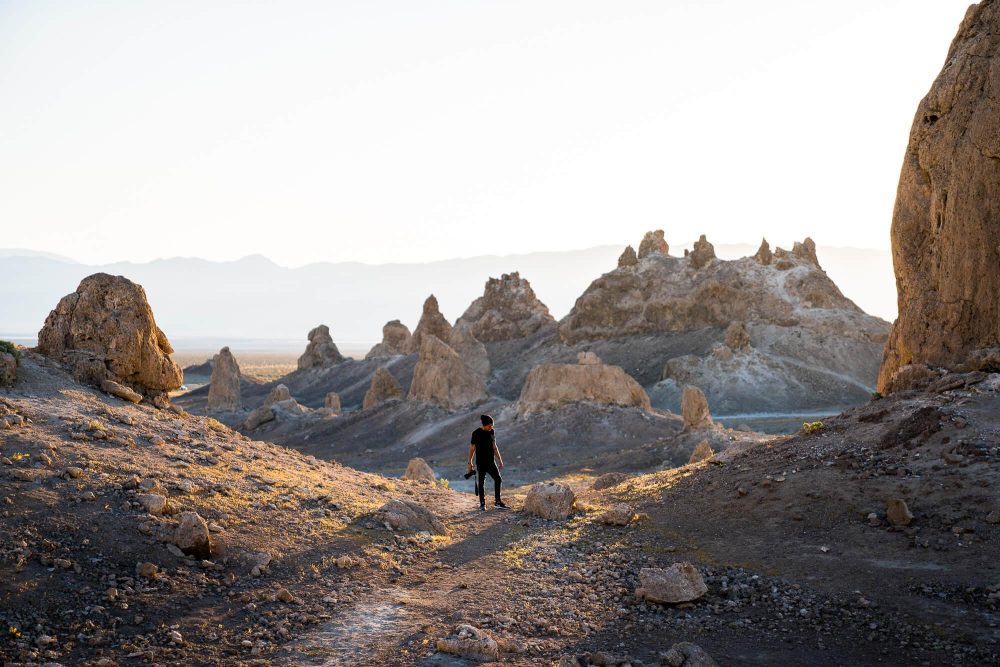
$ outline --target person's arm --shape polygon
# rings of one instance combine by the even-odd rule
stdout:
[[[498,446],[494,441],[493,448],[494,457],[498,463],[499,469],[503,469],[504,465]]]
[[[475,453],[475,445],[473,442],[469,447],[468,461],[467,465],[470,472],[473,468],[473,460]]]

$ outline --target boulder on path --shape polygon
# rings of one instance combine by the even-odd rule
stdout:
[[[699,462],[710,458],[714,456],[714,452],[707,439],[703,439],[694,448],[688,462],[690,464]]]
[[[534,368],[529,372],[517,403],[518,415],[525,416],[554,410],[568,404],[587,401],[606,405],[633,406],[647,410],[651,409],[650,399],[641,385],[618,366],[605,365],[592,353],[581,353],[578,364],[543,364]]]
[[[521,277],[518,271],[487,280],[483,296],[476,299],[461,316],[456,324],[466,324],[476,339],[485,343],[516,339],[532,335],[547,326],[554,327],[556,323],[547,306],[538,299],[528,280]]]
[[[472,333],[470,325],[460,321],[453,329],[448,345],[458,354],[469,369],[485,381],[490,378],[490,362],[486,348]]]
[[[409,399],[430,402],[449,410],[470,406],[485,399],[487,395],[484,378],[469,368],[458,353],[432,334],[425,334],[422,338],[419,358],[416,364],[408,396]]]
[[[166,336],[157,326],[143,288],[124,277],[98,273],[83,279],[75,292],[63,297],[50,313],[38,335],[38,352],[69,365],[76,380],[99,387],[105,379],[126,386],[145,396],[160,396],[181,386],[183,379],[181,369],[169,358],[173,351]]]
[[[196,512],[190,511],[180,512],[179,522],[172,539],[172,543],[181,549],[184,553],[201,560],[209,560],[212,554],[212,543],[207,522]]]
[[[331,391],[326,394],[324,401],[324,407],[336,413],[340,413],[342,409],[341,399],[337,392]]]
[[[208,391],[207,404],[209,410],[226,411],[238,410],[241,406],[240,383],[240,369],[229,347],[223,347],[213,360],[211,377]]]
[[[598,476],[594,481],[591,488],[594,490],[599,490],[618,485],[631,477],[629,474],[620,472],[609,472]]]
[[[444,523],[429,510],[415,501],[402,499],[395,499],[388,502],[375,512],[374,518],[392,530],[403,532],[427,532],[439,535],[444,535],[448,532]]]
[[[707,400],[704,394],[699,388],[688,385],[683,388],[682,400],[681,403],[682,413],[685,429],[691,429],[708,428],[713,425]]]
[[[452,326],[440,312],[437,298],[432,294],[425,300],[421,317],[406,347],[407,353],[416,353],[420,351],[424,336],[432,335],[443,341],[451,340]]]
[[[669,246],[665,239],[665,235],[663,230],[654,230],[646,233],[640,243],[637,256],[640,260],[650,255],[657,254],[665,256],[669,254]]]
[[[430,465],[422,458],[416,457],[410,460],[403,475],[403,480],[436,483],[437,477]]]
[[[667,651],[660,655],[660,664],[666,667],[718,667],[717,664],[705,650],[696,644],[688,642],[681,642],[675,644]]]
[[[575,501],[575,495],[571,487],[555,482],[540,482],[535,484],[529,489],[524,502],[524,511],[543,518],[552,520],[568,518],[573,509]]]
[[[890,524],[894,526],[906,526],[910,524],[914,517],[907,504],[903,499],[896,498],[890,500],[887,504],[887,518]]]
[[[636,252],[631,245],[628,245],[619,257],[617,264],[618,268],[628,268],[635,267],[638,263],[638,258]]]
[[[298,360],[298,370],[327,367],[341,362],[345,359],[339,351],[332,338],[328,326],[321,324],[310,331],[308,335],[309,342],[304,352]]]
[[[700,571],[691,564],[686,562],[678,562],[667,568],[641,568],[639,575],[639,586],[636,590],[636,596],[654,602],[670,604],[674,604],[696,600],[709,591]]]
[[[407,354],[412,335],[409,329],[397,319],[387,322],[382,328],[383,336],[382,341],[374,346],[365,357],[366,360],[388,358],[397,355]]]
[[[482,661],[497,661],[500,653],[498,643],[489,633],[468,624],[458,625],[455,631],[448,636],[437,640],[436,647],[438,651],[461,657],[466,659]]]
[[[891,238],[898,295],[899,316],[892,328],[878,379],[878,390],[884,392],[909,388],[900,382],[893,382],[893,376],[906,365],[917,364],[951,369],[964,362],[973,351],[1000,345],[1000,219],[995,203],[1000,200],[1000,105],[1000,3],[981,2],[969,8],[948,53],[944,67],[916,111],[902,167],[891,229]]]
[[[689,253],[688,257],[695,269],[700,269],[716,258],[714,247],[707,239],[705,235],[701,235],[699,239],[694,243],[693,250]]]
[[[623,526],[631,523],[635,515],[633,510],[628,504],[619,503],[608,509],[597,517],[598,522],[607,525],[614,525]]]
[[[402,397],[402,389],[395,377],[385,368],[380,367],[375,372],[372,378],[370,386],[363,399],[362,406],[363,409],[368,409],[385,401],[390,399]]]

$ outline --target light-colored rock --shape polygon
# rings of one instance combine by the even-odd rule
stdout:
[[[422,338],[419,358],[416,364],[408,396],[410,400],[424,401],[436,404],[448,410],[452,410],[475,404],[485,399],[487,395],[485,382],[482,376],[474,372],[453,349],[431,334],[425,334]]]
[[[327,367],[342,362],[344,358],[339,351],[332,338],[329,328],[322,324],[312,329],[308,334],[309,342],[304,352],[297,361],[299,370],[306,369]]]
[[[591,488],[594,490],[599,490],[615,486],[629,479],[631,476],[626,473],[618,472],[609,472],[598,476],[594,481]]]
[[[202,560],[210,559],[212,552],[212,542],[207,522],[196,512],[192,511],[180,512],[179,521],[171,542],[179,548],[186,554]]]
[[[675,644],[667,651],[661,654],[660,659],[660,664],[666,667],[718,667],[717,664],[705,650],[696,644],[688,642],[681,642]]]
[[[386,323],[382,328],[383,336],[382,341],[374,346],[365,357],[366,360],[385,358],[408,353],[412,335],[409,329],[398,320],[393,320]]]
[[[100,389],[108,394],[132,403],[138,403],[142,401],[143,396],[129,387],[109,379],[105,379],[100,382]]]
[[[228,347],[223,347],[213,359],[211,376],[207,400],[208,410],[231,411],[240,409],[241,405],[240,384],[240,370],[237,362]]]
[[[482,661],[497,661],[499,657],[499,647],[497,642],[489,633],[467,624],[463,624],[457,627],[455,631],[447,637],[436,640],[436,647],[438,651],[461,657],[466,659]]]
[[[692,564],[685,562],[677,562],[666,568],[641,568],[639,575],[639,586],[636,591],[637,597],[660,603],[674,604],[696,600],[708,592],[708,588],[701,573]]]
[[[362,405],[363,409],[368,409],[385,401],[390,399],[402,397],[402,389],[393,375],[385,368],[378,368],[375,372],[368,390],[364,396]]]
[[[751,347],[751,340],[749,332],[744,322],[732,322],[727,328],[725,334],[725,344],[732,352],[745,352]]]
[[[160,494],[148,493],[146,494],[141,494],[137,497],[137,501],[142,505],[146,512],[156,515],[164,513],[168,505],[166,497]]]
[[[99,273],[83,279],[76,291],[62,298],[47,318],[38,336],[38,352],[69,365],[78,380],[99,387],[104,380],[110,380],[129,387],[143,394],[167,392],[179,388],[183,380],[181,370],[169,356],[173,351],[164,333],[157,327],[143,288],[123,277]]]
[[[563,519],[568,518],[573,509],[575,501],[575,494],[569,486],[554,482],[540,482],[533,485],[526,495],[523,508],[525,512],[550,520]]]
[[[794,242],[792,252],[792,254],[812,264],[818,268],[820,268],[816,252],[816,244],[811,238],[807,237],[801,242]]]
[[[642,386],[619,367],[602,364],[583,363],[579,364],[543,364],[532,369],[528,375],[517,403],[518,414],[523,416],[555,410],[565,405],[584,401],[608,405],[633,406],[648,410],[651,406],[649,398]]]
[[[656,254],[665,256],[669,254],[669,246],[665,239],[664,230],[654,230],[646,233],[640,243],[637,255],[639,260],[651,255]]]
[[[403,479],[413,481],[435,483],[438,478],[431,467],[423,458],[415,457],[410,460],[403,475]]]
[[[894,526],[906,526],[910,524],[914,518],[905,500],[897,498],[888,501],[887,506],[886,519]]]
[[[638,265],[638,258],[636,253],[632,246],[628,245],[619,257],[617,264],[618,268],[630,268]]]
[[[158,565],[148,562],[142,562],[137,564],[136,569],[136,574],[141,577],[152,578],[156,576],[159,571]]]
[[[15,384],[17,377],[17,371],[18,365],[16,357],[12,354],[7,352],[0,352],[0,386],[11,386]]]
[[[601,523],[607,525],[616,525],[623,526],[631,523],[635,515],[634,511],[629,505],[620,503],[613,506],[598,516],[597,520]]]
[[[692,386],[685,386],[683,390],[682,401],[682,414],[685,428],[690,429],[707,428],[712,426],[712,422],[708,404],[705,395],[699,388]]]
[[[469,326],[473,336],[484,343],[515,339],[529,336],[546,327],[555,327],[555,321],[546,305],[538,299],[528,280],[521,277],[518,271],[487,280],[483,296],[476,299],[459,319],[456,324],[465,324]]]
[[[704,267],[709,263],[716,258],[714,247],[707,239],[705,235],[701,235],[699,239],[694,243],[693,248],[688,257],[695,269],[700,269]]]
[[[377,521],[386,525],[393,530],[403,532],[418,532],[425,531],[433,534],[444,535],[448,532],[444,523],[427,508],[415,501],[403,499],[395,499],[388,502],[375,512],[374,517]]]
[[[486,348],[472,333],[470,325],[460,320],[453,329],[448,345],[457,353],[468,368],[474,373],[482,378],[485,382],[490,377],[490,363]]]
[[[754,258],[760,265],[768,266],[772,263],[773,255],[769,245],[766,239],[763,239],[757,251],[754,256]]]
[[[696,463],[710,458],[714,456],[714,452],[707,439],[703,439],[697,444],[693,450],[688,463]]]
[[[952,43],[944,67],[919,105],[914,119],[900,177],[891,230],[893,257],[898,293],[899,316],[892,328],[878,382],[880,392],[909,388],[892,378],[904,366],[916,364],[953,369],[977,349],[1000,346],[1000,218],[994,203],[1000,200],[1000,112],[996,102],[1000,97],[1000,4],[981,2],[970,7]]]
[[[581,365],[600,365],[604,363],[597,354],[591,351],[582,351],[577,354],[577,362]]]
[[[437,298],[432,294],[424,301],[421,317],[407,345],[407,353],[416,353],[420,351],[424,335],[433,335],[443,342],[451,339],[452,327],[440,312]]]
[[[339,394],[332,391],[328,392],[324,400],[324,407],[325,407],[337,413],[341,412],[342,408],[341,401]]]
[[[245,430],[252,430],[281,416],[288,417],[298,416],[306,413],[305,409],[295,401],[286,385],[280,383],[271,389],[263,404],[250,413],[244,421],[243,426]]]

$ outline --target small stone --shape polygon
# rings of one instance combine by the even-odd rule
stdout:
[[[137,497],[138,501],[148,513],[156,515],[164,512],[167,506],[167,500],[163,495],[150,493],[148,494],[142,494]]]
[[[657,568],[641,568],[639,575],[639,588],[635,591],[638,597],[655,602],[673,604],[695,600],[703,596],[708,590],[701,573],[692,564],[685,562],[678,562],[665,569]]]
[[[148,562],[137,563],[136,574],[141,577],[150,578],[154,577],[159,571],[158,565]]]
[[[905,500],[896,498],[889,501],[887,505],[887,520],[894,526],[908,526],[914,518],[905,501]]]
[[[277,591],[276,595],[276,599],[282,602],[287,603],[292,603],[297,600],[287,588],[282,588]]]

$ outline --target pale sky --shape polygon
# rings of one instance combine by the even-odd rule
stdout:
[[[291,267],[315,261],[405,262],[637,242],[646,229],[665,228],[668,240],[687,241],[704,232],[715,242],[756,242],[762,236],[784,247],[809,234],[821,245],[886,247],[899,169],[915,107],[936,75],[967,6],[967,0],[843,0],[836,2],[713,0],[296,1],[268,2],[157,1],[51,2],[0,0],[0,245],[60,253],[90,263],[185,255],[225,261],[258,252]]]

